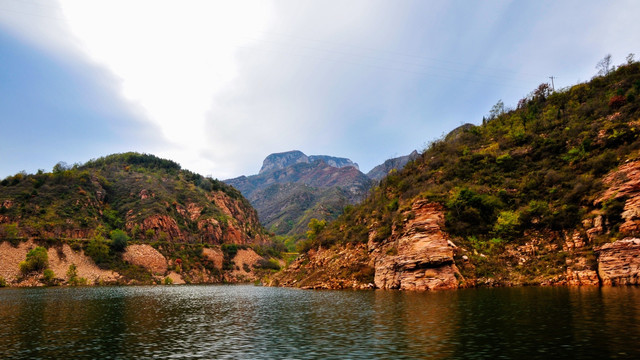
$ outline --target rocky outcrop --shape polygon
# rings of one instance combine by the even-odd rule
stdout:
[[[602,285],[640,285],[640,239],[636,238],[627,238],[615,242],[606,244],[596,249],[598,256],[598,274],[600,277]]]
[[[142,231],[150,230],[154,230],[157,235],[164,233],[172,240],[181,238],[180,230],[177,223],[175,219],[167,215],[155,215],[145,218],[140,225]],[[131,230],[136,223],[130,222],[127,225],[127,230]]]
[[[291,165],[298,163],[309,163],[309,158],[305,154],[300,151],[295,150],[281,153],[277,153],[271,154],[264,159],[263,164],[258,174],[260,174],[275,170],[283,169]]]
[[[575,271],[568,267],[566,274],[566,285],[577,286],[599,286],[599,278],[597,272],[594,270],[579,270]]]
[[[621,215],[623,221],[618,230],[623,234],[630,236],[640,235],[640,161],[636,160],[627,162],[614,171],[607,175],[604,180],[604,184],[608,186],[607,190],[595,201],[596,205],[601,204],[608,200],[625,198],[625,202],[623,211]],[[594,224],[594,232],[602,228],[602,218]]]
[[[123,260],[135,265],[142,266],[151,272],[156,275],[164,275],[167,271],[168,268],[167,261],[163,255],[155,249],[149,245],[143,244],[133,245],[128,246],[122,256]]]
[[[339,168],[346,167],[353,167],[359,169],[358,164],[353,162],[349,159],[324,155],[312,155],[308,157],[309,162],[322,161],[329,165],[333,167]]]
[[[378,244],[371,239],[368,244],[375,267],[375,287],[385,289],[420,290],[453,289],[458,287],[460,274],[454,263],[454,248],[443,230],[444,224],[444,214],[440,205],[423,201],[415,201],[411,211],[414,215],[413,219],[406,222],[400,234]]]
[[[358,165],[349,159],[324,155],[314,155],[308,156],[297,150],[271,154],[264,159],[263,164],[259,172],[261,174],[276,170],[281,170],[295,164],[302,163],[310,164],[310,163],[322,161],[328,165],[337,168],[348,167],[352,167],[359,169]]]

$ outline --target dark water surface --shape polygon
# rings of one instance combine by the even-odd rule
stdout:
[[[374,359],[433,358],[504,359],[569,359],[640,358],[640,288],[534,288],[474,289],[425,293],[386,291],[315,291],[247,286],[158,286],[154,287],[104,287],[17,289],[0,289],[0,359],[82,359],[196,358],[213,359],[320,359],[333,358]]]

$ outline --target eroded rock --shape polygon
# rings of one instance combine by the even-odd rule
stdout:
[[[636,285],[640,284],[640,239],[636,238],[627,238],[615,242],[606,244],[595,250],[598,254],[598,274],[601,279],[602,285]]]
[[[370,240],[368,245],[375,265],[375,272],[374,281],[377,288],[387,289],[418,290],[452,289],[458,287],[458,279],[461,275],[454,263],[454,248],[449,243],[448,235],[442,230],[444,226],[444,215],[441,205],[424,201],[416,201],[411,210],[415,217],[405,224],[401,234],[397,237],[393,237],[378,244]]]

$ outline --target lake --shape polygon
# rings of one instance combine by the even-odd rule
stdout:
[[[0,289],[0,359],[131,359],[154,358],[251,359],[376,359],[452,358],[469,359],[570,359],[640,358],[640,288],[549,288],[535,287],[484,289],[432,292],[366,291],[313,291],[240,285],[212,286],[161,286]]]

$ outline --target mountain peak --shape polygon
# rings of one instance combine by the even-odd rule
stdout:
[[[309,163],[309,158],[302,152],[298,150],[291,151],[279,153],[273,153],[267,156],[263,162],[262,168],[260,169],[259,174],[262,174],[274,170],[283,169],[291,165],[298,163]]]
[[[336,168],[340,168],[350,166],[359,169],[358,164],[351,161],[350,159],[330,156],[326,155],[314,155],[308,156],[298,150],[286,151],[288,152],[275,153],[268,155],[263,162],[262,168],[260,169],[259,174],[261,174],[272,171],[283,169],[298,163],[312,163],[318,161],[322,161],[331,166]]]

